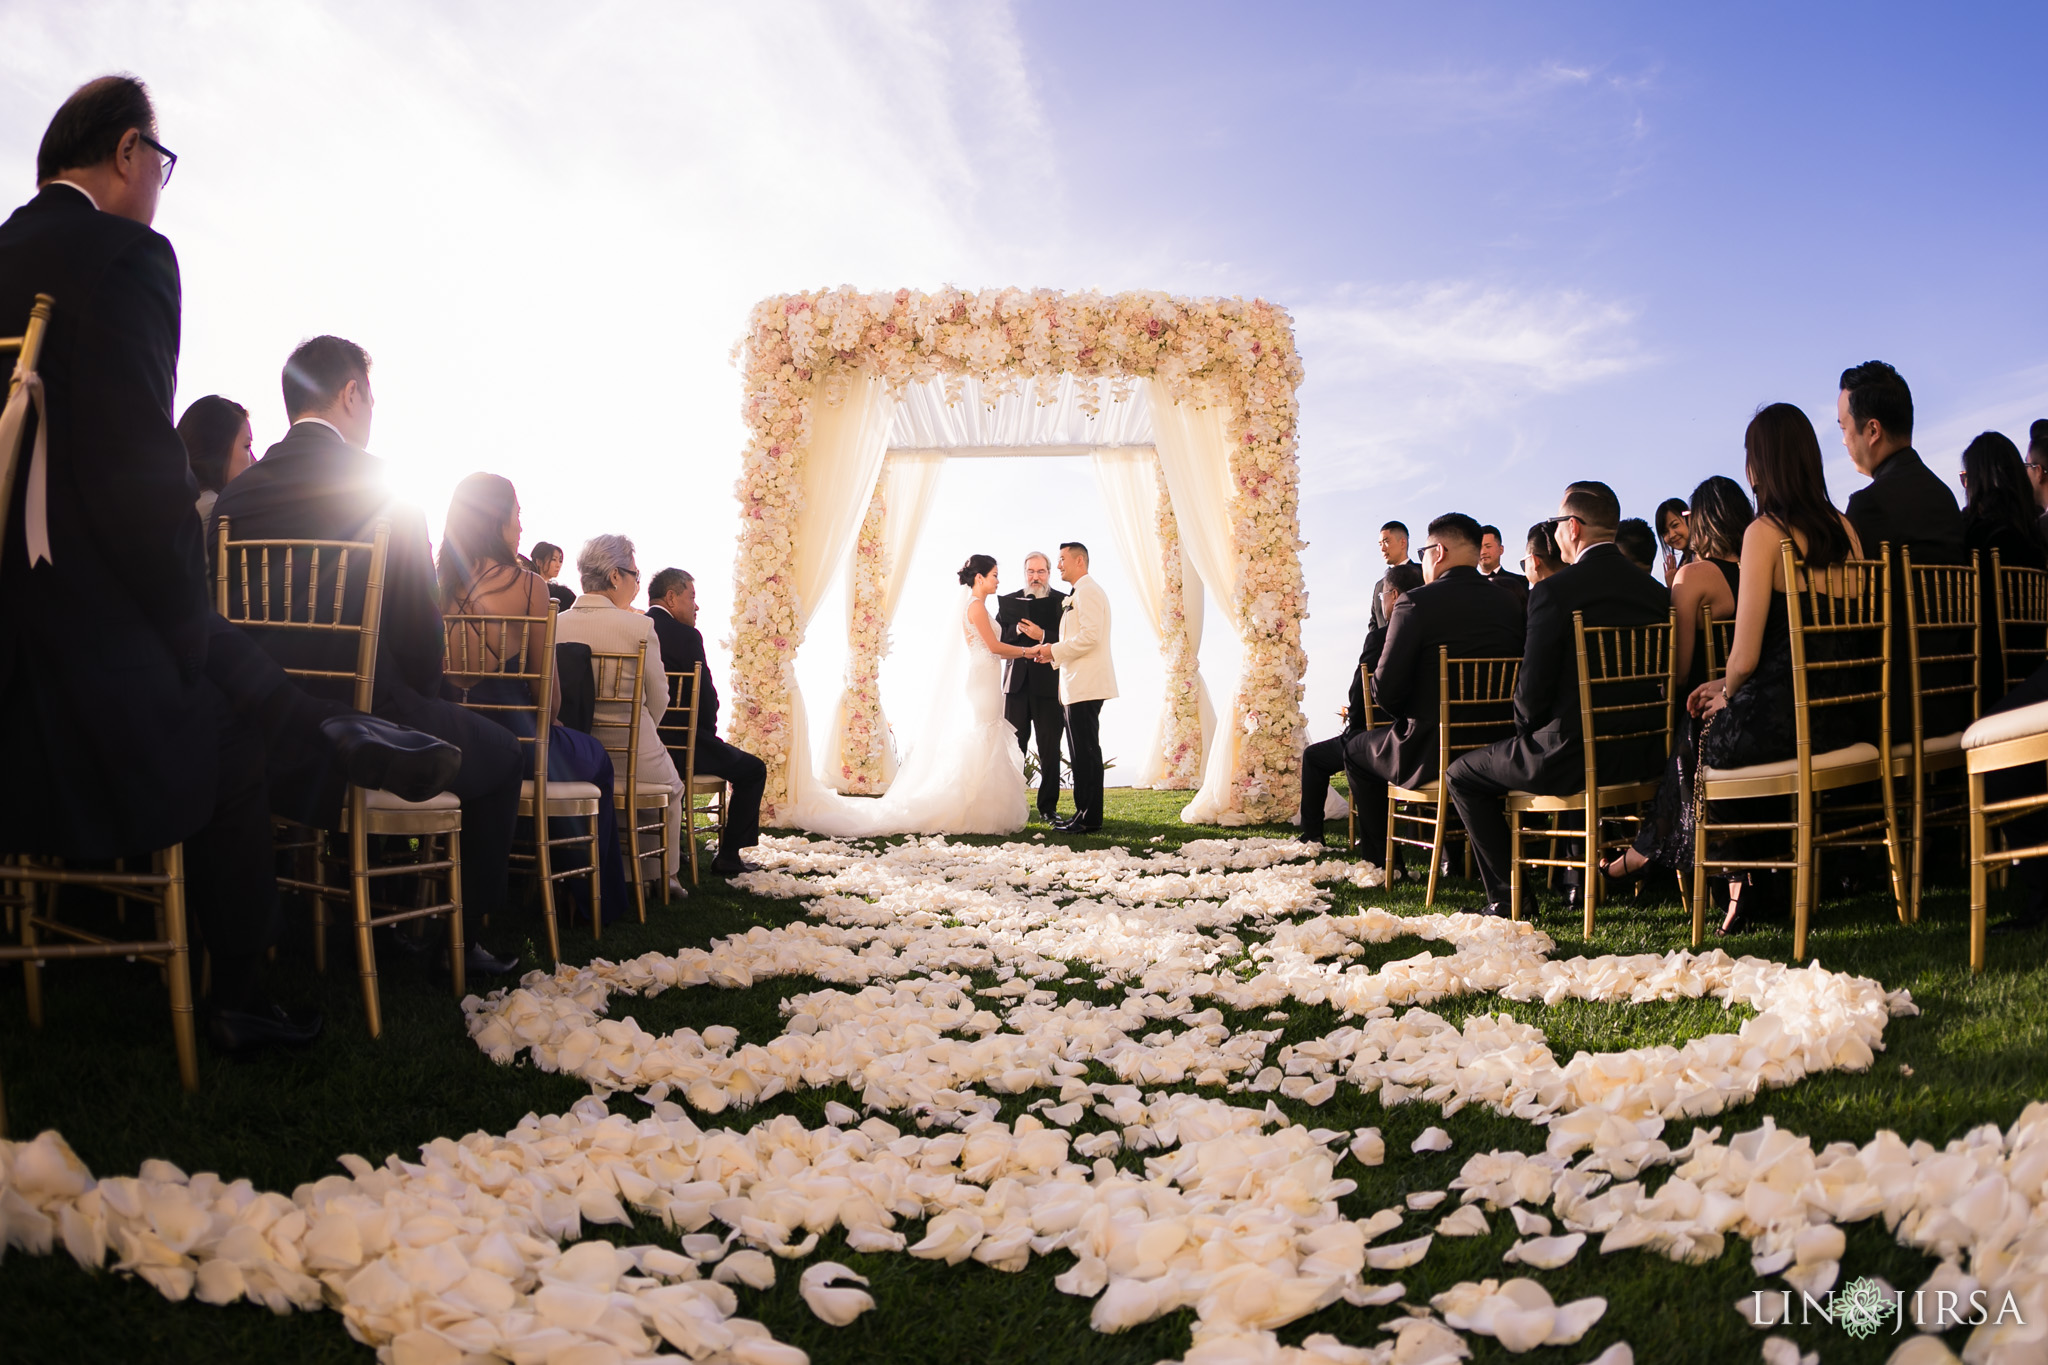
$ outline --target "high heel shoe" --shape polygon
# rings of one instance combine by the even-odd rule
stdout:
[[[1640,883],[1650,868],[1649,860],[1645,859],[1627,870],[1617,870],[1618,866],[1624,863],[1633,856],[1640,856],[1631,848],[1597,865],[1607,887],[1612,889],[1631,882]]]
[[[1715,929],[1716,937],[1723,937],[1742,932],[1752,927],[1748,912],[1752,904],[1753,892],[1743,884],[1731,879],[1727,885],[1728,900],[1722,923]],[[1738,894],[1739,886],[1743,890]]]

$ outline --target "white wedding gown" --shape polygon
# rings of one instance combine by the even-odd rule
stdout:
[[[825,789],[808,795],[793,814],[797,828],[842,839],[902,833],[1007,834],[1023,829],[1029,813],[1022,752],[1004,712],[1001,662],[966,618],[971,593],[963,593],[956,608],[925,723],[886,794],[879,798],[848,797]]]

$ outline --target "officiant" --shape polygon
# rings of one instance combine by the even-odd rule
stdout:
[[[1060,744],[1065,725],[1056,667],[1028,659],[1006,660],[1004,684],[1006,716],[1015,729],[1020,749],[1029,752],[1031,733],[1036,730],[1039,776],[1038,809],[1049,821],[1057,815],[1061,772]],[[997,621],[1001,642],[1026,648],[1058,640],[1062,609],[1067,595],[1050,587],[1051,562],[1046,554],[1035,551],[1024,560],[1025,588],[998,597]]]

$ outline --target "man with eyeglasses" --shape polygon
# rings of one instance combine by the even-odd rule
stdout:
[[[2037,507],[2042,507],[2039,525],[2044,541],[2048,541],[2048,419],[2037,419],[2031,424],[2029,444],[2025,459],[2027,471]]]
[[[1664,585],[1629,562],[1613,544],[1620,519],[1618,500],[1605,483],[1582,481],[1570,485],[1550,526],[1567,567],[1531,587],[1524,645],[1514,698],[1515,735],[1455,759],[1445,776],[1469,838],[1487,896],[1477,913],[1506,914],[1510,891],[1509,843],[1504,800],[1511,790],[1563,796],[1581,790],[1584,780],[1573,615],[1582,612],[1588,626],[1642,625],[1668,619],[1670,595]],[[1654,775],[1665,757],[1660,746],[1655,753],[1601,750],[1603,783]]]

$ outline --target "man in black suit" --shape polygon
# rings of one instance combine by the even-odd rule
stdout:
[[[663,668],[671,678],[686,677],[701,663],[703,667],[697,722],[695,772],[724,778],[732,787],[724,832],[710,869],[728,878],[753,869],[741,855],[759,842],[760,811],[766,782],[766,767],[761,759],[718,738],[716,728],[719,700],[697,622],[698,608],[693,576],[679,568],[664,568],[648,584],[650,607],[647,614],[653,620],[661,647]]]
[[[1380,551],[1390,571],[1395,566],[1411,563],[1409,556],[1410,534],[1404,523],[1396,520],[1385,523],[1381,529],[1378,542]],[[1387,612],[1383,602],[1386,580],[1384,576],[1375,590],[1371,608],[1371,626],[1384,628],[1387,622]]]
[[[1016,732],[1020,750],[1027,750],[1032,732],[1036,732],[1039,770],[1038,810],[1048,821],[1057,817],[1061,775],[1060,740],[1065,727],[1056,668],[1026,658],[1005,661],[1004,691],[1006,716]],[[998,597],[997,623],[1002,643],[1024,648],[1057,642],[1065,594],[1050,587],[1050,559],[1041,552],[1032,552],[1024,561],[1026,588]]]
[[[1640,625],[1669,618],[1669,590],[1625,558],[1612,542],[1620,520],[1618,502],[1605,484],[1583,482],[1571,485],[1552,524],[1566,568],[1531,587],[1525,638],[1515,697],[1515,736],[1455,759],[1446,777],[1484,882],[1488,914],[1505,913],[1511,883],[1505,797],[1510,790],[1562,795],[1580,790],[1584,782],[1573,615],[1582,612],[1588,626]],[[1666,755],[1602,750],[1602,782],[1654,776]]]
[[[264,956],[273,939],[276,899],[265,766],[271,748],[328,752],[357,781],[390,775],[424,798],[451,755],[400,750],[411,737],[305,694],[212,609],[198,520],[184,512],[195,491],[170,414],[180,339],[181,291],[173,248],[149,227],[173,159],[158,143],[151,101],[141,82],[117,75],[86,83],[56,113],[38,151],[38,196],[0,225],[0,328],[22,325],[38,292],[56,300],[38,367],[47,401],[25,429],[17,463],[0,480],[0,742],[8,780],[0,785],[0,849],[82,859],[138,855],[183,842],[194,927],[212,962],[207,1033],[216,1050],[233,1053],[312,1041],[321,1027],[317,1012],[283,1010],[261,988]],[[32,477],[43,487],[40,499],[26,496]]]
[[[1385,638],[1373,674],[1374,700],[1388,722],[1375,730],[1352,729],[1341,737],[1307,746],[1302,761],[1301,839],[1321,843],[1329,779],[1340,766],[1347,772],[1361,831],[1361,851],[1379,857],[1386,839],[1386,790],[1389,783],[1416,788],[1437,778],[1438,744],[1438,650],[1447,646],[1452,658],[1514,657],[1523,646],[1523,610],[1510,596],[1487,584],[1479,573],[1480,527],[1470,516],[1453,512],[1431,521],[1419,568],[1426,582],[1400,595],[1391,608]]]
[[[1392,566],[1373,590],[1375,615],[1382,618],[1370,624],[1362,646],[1357,668],[1352,671],[1347,692],[1346,733],[1366,728],[1368,712],[1363,678],[1377,669],[1386,640],[1389,620],[1395,607],[1404,595],[1422,586],[1425,580],[1422,565],[1409,561]]]
[[[1481,529],[1481,544],[1478,570],[1486,581],[1512,594],[1519,605],[1526,611],[1530,584],[1525,576],[1502,568],[1504,545],[1499,528],[1485,524]]]
[[[508,869],[526,759],[513,732],[442,697],[443,625],[424,516],[392,497],[382,462],[366,452],[374,406],[367,353],[350,341],[322,335],[299,345],[285,365],[281,387],[291,428],[259,461],[224,490],[214,508],[213,529],[225,519],[233,539],[369,540],[379,520],[390,523],[372,713],[444,740],[461,751],[460,766],[448,787],[462,802],[464,929],[468,972],[499,976],[515,969],[519,958],[492,955],[469,927],[489,916],[500,934],[509,923]],[[272,769],[273,802],[279,813],[329,829],[338,825],[342,784],[324,764]],[[353,644],[257,626],[248,630],[271,656],[288,668],[353,668]],[[345,610],[359,611],[367,581],[367,564],[359,577],[352,565]]]
[[[1857,469],[1872,481],[1849,498],[1845,510],[1867,558],[1877,559],[1882,545],[1890,544],[1892,561],[1892,689],[1895,698],[1909,698],[1911,686],[1903,552],[1909,547],[1914,564],[1954,564],[1968,561],[1962,514],[1947,482],[1929,470],[1912,446],[1913,406],[1909,386],[1891,365],[1873,360],[1842,372],[1838,397],[1838,421],[1844,445]],[[1968,696],[1950,694],[1927,699],[1923,721],[1927,736],[1955,733],[1971,721]],[[1936,653],[1968,651],[1969,645],[1962,640],[1934,643]],[[1926,686],[1969,680],[1967,669],[1959,679],[1922,675]],[[1895,729],[1910,722],[1895,710]]]

